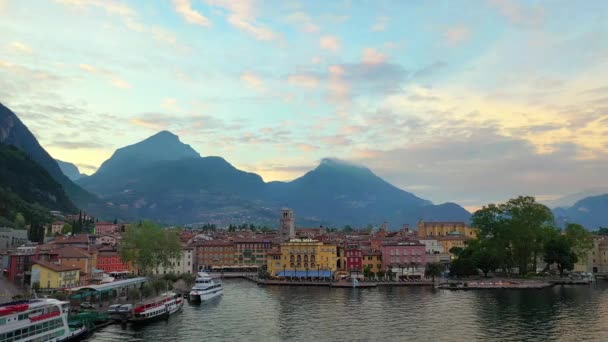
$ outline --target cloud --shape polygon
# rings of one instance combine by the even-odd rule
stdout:
[[[339,39],[333,36],[322,36],[319,40],[319,46],[323,49],[335,52],[339,50],[341,45]]]
[[[240,129],[240,126],[228,123],[211,115],[198,114],[186,115],[179,115],[172,113],[161,113],[152,112],[148,113],[143,113],[128,120],[131,125],[142,127],[153,131],[170,130],[180,135],[194,135],[202,133],[211,134],[221,132],[225,129],[234,130]]]
[[[199,12],[193,9],[190,0],[173,0],[174,10],[182,16],[188,23],[205,27],[211,26],[209,19],[204,16]]]
[[[436,61],[423,67],[413,72],[411,77],[415,79],[422,78],[434,75],[435,74],[446,67],[447,65],[448,64],[442,61]]]
[[[100,76],[104,78],[113,86],[117,88],[124,89],[131,89],[131,84],[130,84],[118,76],[110,70],[93,66],[93,65],[83,63],[78,65],[79,69],[91,74]]]
[[[455,26],[449,28],[444,31],[444,38],[448,45],[455,46],[465,42],[469,39],[470,35],[470,29],[464,26]]]
[[[498,9],[501,14],[511,21],[515,25],[526,28],[535,28],[539,27],[543,24],[545,15],[543,8],[538,5],[522,5],[512,0],[489,0],[490,5]]]
[[[113,78],[111,82],[115,87],[123,89],[127,89],[131,88],[131,85],[125,81],[119,78]]]
[[[293,24],[298,26],[301,31],[309,33],[315,33],[320,31],[320,29],[305,12],[294,12],[287,17],[287,21]]]
[[[250,88],[255,90],[260,91],[264,90],[264,83],[261,78],[251,72],[243,72],[240,77],[241,81],[245,83],[246,86]]]
[[[362,54],[362,63],[365,64],[375,65],[383,63],[386,59],[386,56],[373,48],[364,48]]]
[[[288,76],[288,83],[292,85],[301,87],[310,88],[315,88],[318,86],[319,80],[315,76],[303,74],[295,74],[297,75],[292,75]]]
[[[263,41],[271,41],[281,39],[280,35],[269,28],[258,23],[256,18],[254,4],[252,0],[204,0],[208,5],[218,7],[228,11],[227,20],[231,25],[253,36],[255,39]]]
[[[387,27],[390,20],[391,19],[385,16],[380,16],[376,18],[376,22],[374,23],[370,29],[373,32],[377,32],[384,31]]]
[[[125,4],[116,2],[111,0],[53,0],[56,2],[64,5],[72,9],[81,11],[89,9],[100,9],[106,12],[107,14],[116,16],[120,18],[125,26],[126,27],[136,32],[148,34],[154,39],[163,43],[171,45],[177,45],[177,40],[174,34],[158,26],[148,25],[143,24],[139,19],[138,13],[130,7]]]
[[[313,152],[319,150],[319,148],[320,147],[305,143],[298,143],[300,144],[296,144],[296,147],[303,152],[310,153],[308,152]]]
[[[29,46],[21,42],[17,41],[13,42],[8,46],[14,51],[20,53],[27,54],[31,54],[33,51],[33,49]]]
[[[104,145],[96,142],[88,141],[71,141],[62,140],[58,141],[54,141],[49,144],[49,146],[62,148],[69,149],[102,149],[106,147]]]

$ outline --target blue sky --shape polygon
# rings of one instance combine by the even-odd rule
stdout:
[[[109,0],[0,0],[0,100],[14,110],[54,157],[77,164],[85,173],[91,173],[118,148],[141,140],[162,129],[171,130],[204,155],[220,155],[239,168],[261,174],[266,181],[294,179],[312,168],[324,157],[337,157],[365,165],[394,184],[438,203],[452,200],[469,208],[527,193],[546,200],[607,185],[608,157],[608,3],[601,1],[307,1],[201,0],[131,1]]]

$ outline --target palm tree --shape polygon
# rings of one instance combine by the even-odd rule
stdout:
[[[439,263],[433,262],[435,263],[428,263],[425,268],[425,277],[431,277],[434,284],[435,280],[435,276],[436,277],[440,276],[443,270],[443,266]]]

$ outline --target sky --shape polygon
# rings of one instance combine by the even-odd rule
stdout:
[[[142,1],[108,0],[0,0],[0,101],[16,112],[53,157],[74,163],[89,175],[118,148],[137,142],[161,130],[170,130],[205,156],[220,155],[240,169],[260,174],[266,181],[295,179],[315,167],[324,156],[338,158],[365,165],[394,185],[437,203],[456,202],[470,209],[525,193],[546,201],[608,185],[608,1],[518,1],[514,0],[460,1],[341,1],[168,0]]]

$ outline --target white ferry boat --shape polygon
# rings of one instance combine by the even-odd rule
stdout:
[[[65,341],[77,341],[85,337],[88,333],[85,326],[74,328],[70,328],[68,323],[69,303],[53,299],[45,298],[41,299],[23,300],[0,304],[0,341],[7,342],[52,341],[52,342]]]
[[[173,292],[166,292],[155,298],[146,302],[136,305],[133,309],[132,317],[128,321],[134,324],[141,324],[168,318],[171,315],[180,310],[183,306],[183,300],[182,296]]]
[[[223,288],[221,283],[215,281],[210,277],[208,273],[204,272],[199,272],[195,281],[195,284],[191,290],[189,294],[189,299],[193,301],[207,301],[215,297],[223,295]]]

